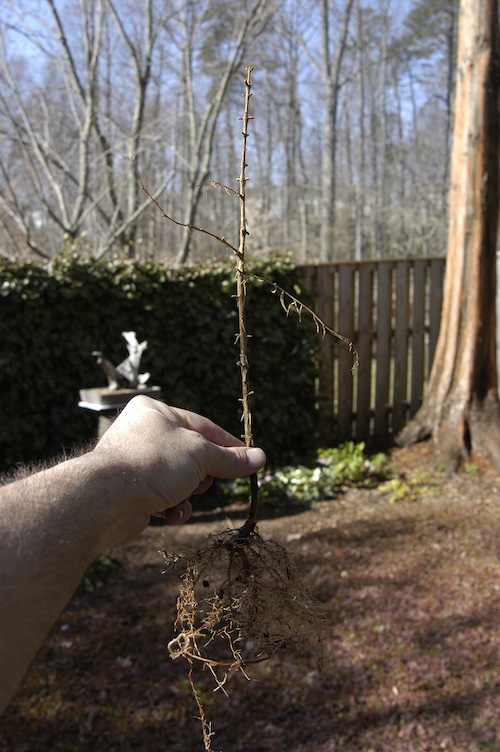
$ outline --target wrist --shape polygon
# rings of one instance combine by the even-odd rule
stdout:
[[[85,457],[84,473],[86,489],[86,495],[91,494],[89,512],[92,518],[94,535],[93,543],[95,555],[101,554],[104,550],[126,544],[137,538],[150,521],[150,515],[141,503],[143,494],[141,490],[140,473],[134,471],[132,463],[121,461],[119,455],[107,448],[103,452],[98,445]]]

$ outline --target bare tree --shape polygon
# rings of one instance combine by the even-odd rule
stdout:
[[[39,244],[32,231],[32,212],[39,212],[53,227],[52,245],[60,245],[62,236],[72,240],[81,235],[91,215],[100,228],[96,255],[104,255],[116,242],[129,251],[133,249],[138,218],[150,202],[140,191],[131,157],[140,160],[143,141],[146,137],[145,108],[152,77],[152,57],[159,26],[153,23],[152,0],[144,0],[140,23],[135,26],[143,33],[130,36],[130,20],[121,17],[113,0],[79,0],[79,31],[74,33],[62,10],[54,0],[44,0],[50,27],[41,29],[38,23],[29,26],[29,15],[21,16],[21,9],[17,10],[17,32],[28,38],[37,51],[37,61],[46,72],[38,83],[20,79],[13,69],[8,53],[5,30],[0,65],[1,74],[0,91],[3,135],[17,152],[32,189],[33,202],[29,205],[22,201],[18,189],[8,175],[4,159],[0,165],[9,189],[0,195],[1,205],[20,231],[26,244],[37,256],[50,257],[55,250]],[[103,46],[105,35],[111,23],[115,24],[122,41],[122,67],[132,68],[134,85],[131,100],[117,112],[116,94],[111,83],[107,89],[102,74],[105,57]],[[112,113],[104,104],[115,96]],[[54,92],[58,88],[64,94],[55,99]]]
[[[442,153],[442,207],[446,206],[449,175],[451,138],[453,121],[453,98],[455,75],[457,35],[457,23],[459,0],[416,0],[405,22],[405,27],[400,43],[408,56],[415,63],[420,85],[431,86],[434,96],[444,104],[445,117],[443,122]],[[436,67],[432,62],[442,61],[442,74],[436,77]]]
[[[442,461],[452,468],[468,456],[471,447],[487,454],[495,465],[500,469],[500,407],[498,393],[496,358],[496,253],[499,201],[499,138],[500,54],[498,0],[460,0],[457,77],[450,185],[450,214],[444,300],[440,333],[426,397],[419,412],[398,438],[404,444],[432,436]]]
[[[246,53],[250,45],[264,30],[277,9],[276,0],[255,0],[250,7],[235,5],[221,7],[221,13],[229,14],[224,21],[230,36],[222,39],[221,51],[213,68],[215,73],[208,77],[206,102],[202,115],[198,114],[196,90],[203,76],[203,69],[197,72],[195,68],[195,57],[200,41],[198,37],[205,32],[205,24],[210,3],[205,3],[203,7],[194,9],[187,5],[182,16],[182,51],[185,94],[185,125],[188,142],[185,166],[187,177],[186,193],[183,199],[185,207],[184,224],[189,226],[194,224],[199,201],[210,173],[214,137],[218,118],[228,91],[237,73],[241,72]],[[176,259],[176,265],[185,263],[189,255],[191,242],[191,232],[187,227]],[[215,45],[216,40],[212,39],[210,44]],[[230,47],[227,53],[228,42]]]

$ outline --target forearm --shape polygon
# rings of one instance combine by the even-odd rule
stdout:
[[[104,504],[94,502],[99,495],[109,494],[105,476],[110,474],[103,465],[96,462],[91,453],[68,461],[18,482],[0,488],[0,652],[0,711],[6,705],[48,631],[72,596],[86,570],[102,548],[106,522],[104,518]]]

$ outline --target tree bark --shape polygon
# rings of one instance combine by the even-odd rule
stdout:
[[[500,471],[500,405],[498,395],[496,358],[496,250],[499,203],[499,56],[498,0],[462,0],[460,6],[457,63],[457,80],[454,127],[450,174],[450,213],[444,297],[440,332],[426,396],[419,412],[398,437],[398,443],[405,445],[433,436],[439,460],[453,471],[472,449],[486,455]]]

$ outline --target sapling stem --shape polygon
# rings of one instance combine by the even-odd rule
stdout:
[[[252,417],[250,402],[251,392],[249,382],[248,337],[246,327],[246,283],[245,250],[247,231],[245,198],[247,177],[246,172],[246,150],[248,134],[248,124],[252,117],[249,113],[249,103],[251,95],[251,73],[253,68],[247,66],[246,71],[244,113],[242,117],[242,138],[240,174],[237,180],[239,184],[240,220],[239,245],[235,252],[237,269],[236,276],[236,294],[239,330],[237,337],[239,348],[239,364],[241,376],[242,402],[242,417],[244,429],[244,438],[246,446],[253,446]],[[254,473],[250,478],[251,486],[251,497],[249,513],[246,521],[240,532],[240,537],[245,537],[252,531],[256,523],[258,508],[258,488],[257,477]]]
[[[248,123],[251,118],[249,114],[249,100],[251,96],[251,86],[250,77],[252,68],[246,68],[247,76],[245,84],[245,108],[243,117],[242,140],[240,175],[237,180],[239,184],[240,218],[239,245],[236,255],[237,272],[236,277],[238,319],[239,329],[238,335],[239,353],[239,363],[241,375],[242,396],[241,398],[243,410],[244,439],[247,446],[252,446],[253,442],[252,425],[252,418],[250,404],[250,398],[248,352],[248,335],[246,329],[246,284],[245,249],[247,232],[246,223],[245,191],[246,187],[246,143],[248,135]]]
[[[235,338],[239,346],[239,357],[238,364],[240,368],[242,393],[240,400],[242,404],[242,420],[244,428],[243,436],[246,446],[253,446],[252,414],[250,404],[250,398],[253,393],[249,385],[248,336],[246,329],[246,285],[249,278],[253,278],[269,285],[272,292],[279,293],[279,300],[287,316],[293,311],[300,317],[304,312],[312,317],[318,333],[325,337],[327,333],[345,343],[353,356],[353,374],[359,363],[358,354],[351,341],[330,327],[310,308],[289,292],[274,282],[260,275],[247,272],[245,264],[245,246],[248,233],[246,227],[246,183],[248,179],[246,175],[246,151],[248,132],[248,122],[254,118],[249,114],[249,103],[251,94],[251,77],[252,67],[246,67],[244,115],[239,117],[242,122],[242,141],[240,174],[237,180],[240,190],[235,190],[212,180],[208,181],[207,185],[237,196],[240,203],[240,226],[238,247],[230,243],[225,237],[199,226],[179,221],[167,214],[158,201],[146,188],[138,171],[137,175],[142,189],[153,203],[160,211],[164,218],[179,226],[204,234],[216,240],[234,253],[236,260],[236,293],[239,330]],[[245,522],[238,532],[238,540],[246,542],[256,525],[259,503],[257,474],[250,475],[251,493],[249,513]]]

